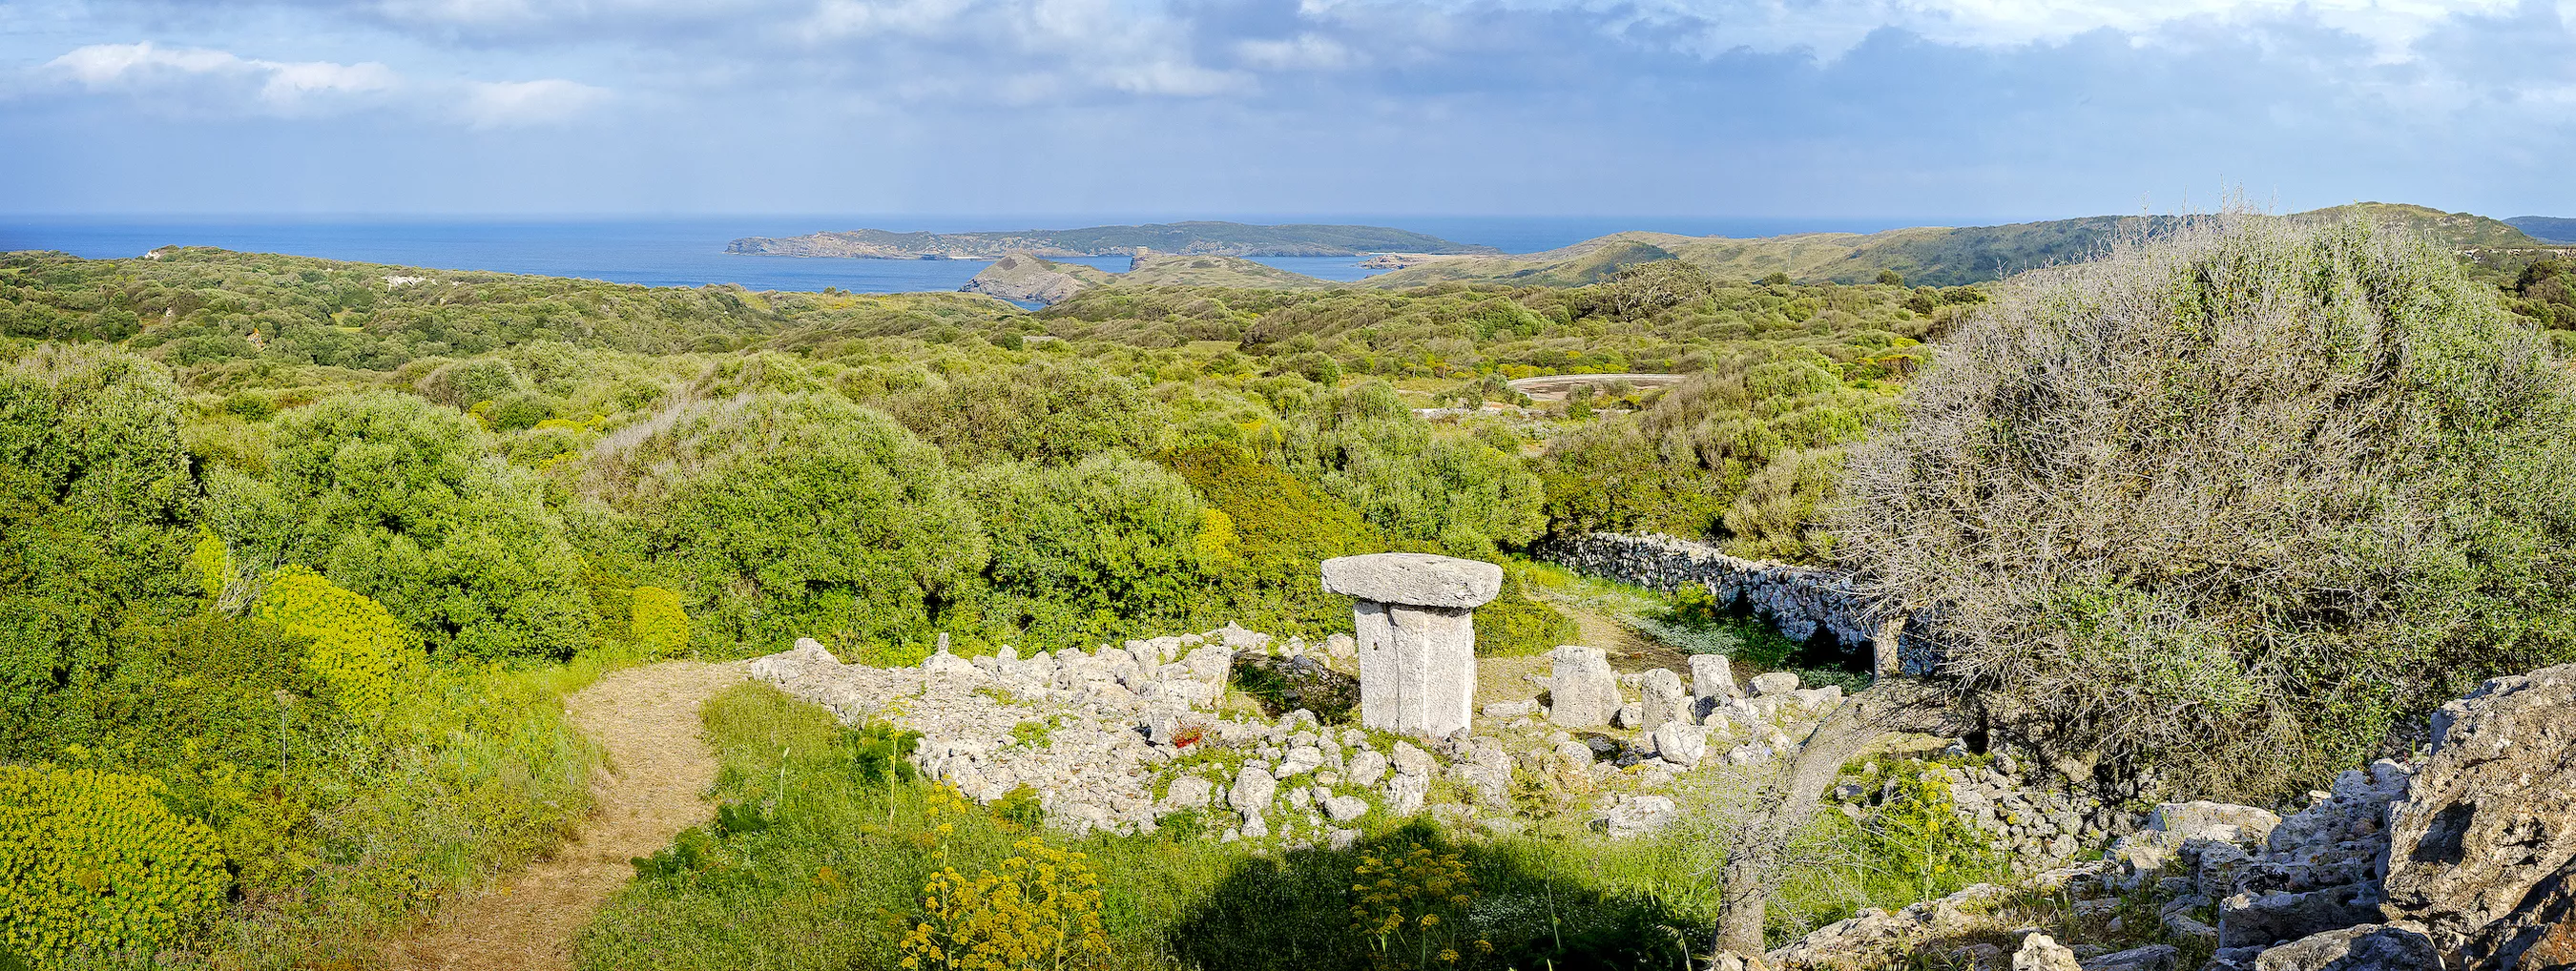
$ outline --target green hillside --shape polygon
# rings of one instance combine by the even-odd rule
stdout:
[[[1393,288],[1447,282],[1577,285],[1602,279],[1619,267],[1667,257],[1679,258],[1724,279],[1757,279],[1777,272],[1802,282],[1863,283],[1893,269],[1911,284],[1953,286],[1999,279],[2027,270],[2094,258],[2116,241],[2150,235],[2191,216],[2098,216],[2072,219],[1978,227],[1913,227],[1868,234],[1819,233],[1745,239],[1630,232],[1609,235],[1548,252],[1521,255],[1441,259],[1368,279],[1368,285]],[[2294,214],[2285,218],[2304,223],[2333,221],[2353,212],[2441,240],[2460,251],[2527,250],[2546,245],[2501,220],[2410,205],[2366,202]]]
[[[2576,244],[2576,218],[2522,216],[2510,218],[2502,221],[2545,243]]]
[[[1196,286],[1247,289],[1308,289],[1333,287],[1334,283],[1234,256],[1183,254],[1157,252],[1140,256],[1127,273],[1111,275],[1106,282],[1111,284]]]

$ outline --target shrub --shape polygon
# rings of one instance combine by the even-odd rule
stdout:
[[[653,586],[639,586],[631,590],[631,637],[646,657],[670,656],[685,650],[689,642],[689,621],[677,592]]]
[[[708,607],[693,619],[719,641],[757,652],[805,635],[851,647],[927,636],[939,610],[965,594],[987,557],[982,527],[940,454],[887,417],[828,392],[745,394],[723,402],[683,406],[646,425],[638,437],[612,436],[593,452],[587,485],[640,520],[665,571],[686,577]]]
[[[147,952],[175,940],[212,915],[224,899],[229,881],[211,829],[173,816],[157,799],[158,784],[147,778],[92,771],[0,766],[0,946],[41,963],[85,953]]]
[[[340,585],[380,601],[434,653],[480,657],[567,656],[589,641],[590,606],[579,582],[581,564],[533,479],[490,454],[488,437],[473,419],[402,392],[372,391],[336,396],[279,418],[270,480],[275,506],[225,538],[238,556],[250,553],[253,561],[308,563]]]
[[[1905,427],[1854,454],[1844,543],[1877,591],[1936,613],[1946,667],[2009,725],[2068,750],[2099,752],[2109,773],[2157,762],[2181,789],[2268,796],[2365,758],[2393,724],[2493,675],[2576,659],[2576,388],[2533,333],[2500,310],[2492,291],[2466,281],[2449,253],[2355,223],[2307,231],[2264,218],[2233,216],[2026,281],[1962,331],[1907,399]]]
[[[1502,589],[1494,600],[1476,610],[1474,615],[1475,653],[1482,656],[1523,655],[1545,653],[1557,645],[1575,642],[1579,632],[1576,623],[1549,604],[1534,597],[1521,569],[1506,564]]]
[[[1071,466],[1049,468],[1014,462],[978,468],[963,484],[988,533],[991,555],[983,572],[989,594],[985,620],[1015,629],[1029,640],[1052,646],[1099,640],[1182,622],[1202,605],[1195,596],[1201,572],[1200,545],[1224,546],[1224,540],[1201,537],[1209,527],[1198,496],[1180,476],[1161,466],[1115,453],[1090,456]],[[1230,536],[1230,522],[1217,527]]]
[[[1435,545],[1457,556],[1491,556],[1499,544],[1524,544],[1538,536],[1544,523],[1542,484],[1517,456],[1470,434],[1439,431],[1417,418],[1390,385],[1375,381],[1344,392],[1328,394],[1295,415],[1280,450],[1282,466],[1305,474],[1358,509],[1362,516],[1394,539]]]
[[[393,682],[404,661],[405,631],[381,605],[364,596],[345,590],[307,569],[290,565],[269,576],[265,590],[253,608],[253,615],[289,633],[313,639],[304,663],[329,689],[329,693],[341,709],[362,720],[381,715],[392,701]]]
[[[1337,556],[1384,551],[1387,542],[1355,509],[1272,465],[1261,463],[1230,447],[1211,446],[1173,454],[1162,459],[1202,496],[1210,510],[1222,515],[1235,557],[1215,571],[1216,586],[1245,626],[1281,634],[1350,629],[1349,601],[1323,591],[1317,581],[1321,560]],[[1215,532],[1211,523],[1202,534]]]
[[[983,871],[970,881],[952,867],[936,871],[922,890],[922,915],[901,944],[901,967],[926,971],[1017,971],[1095,963],[1110,950],[1101,924],[1099,880],[1087,864],[1087,854],[1056,849],[1034,836],[1014,843],[1017,853],[1001,863],[999,871]]]

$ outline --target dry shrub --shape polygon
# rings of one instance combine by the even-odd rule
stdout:
[[[2026,277],[1962,331],[1907,397],[1904,426],[1852,455],[1842,551],[1885,594],[1937,612],[1950,672],[2057,751],[2092,756],[2106,779],[2160,763],[2175,790],[2260,797],[2366,757],[2398,721],[2487,676],[2575,658],[2576,391],[2542,343],[2461,273],[2451,254],[2357,221],[2305,230],[2268,217],[2229,213],[2116,249],[2100,261]]]

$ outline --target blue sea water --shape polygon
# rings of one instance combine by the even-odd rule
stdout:
[[[1172,221],[1173,217],[1081,217],[767,216],[761,217],[560,221],[491,221],[337,218],[0,218],[0,251],[57,250],[88,258],[129,258],[166,245],[205,246],[407,266],[562,276],[661,286],[733,283],[757,290],[819,291],[829,286],[855,292],[953,291],[987,266],[989,261],[806,258],[725,253],[726,243],[744,236],[782,236],[854,228],[961,231],[1053,228]],[[1543,251],[1623,229],[1697,235],[1755,236],[1824,231],[1868,232],[1916,223],[1887,220],[1813,220],[1665,217],[1310,216],[1223,216],[1251,223],[1307,222],[1390,226],[1515,253]],[[1333,281],[1358,280],[1382,271],[1359,267],[1355,257],[1260,257],[1258,262]],[[1114,273],[1128,268],[1125,256],[1076,259]]]

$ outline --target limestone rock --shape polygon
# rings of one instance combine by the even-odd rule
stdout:
[[[792,650],[759,658],[747,663],[752,677],[781,684],[803,678],[827,678],[838,674],[843,664],[814,638],[798,638]]]
[[[2083,971],[2073,952],[2060,944],[2047,934],[2034,932],[2024,938],[2020,947],[2012,956],[2011,971]]]
[[[1769,672],[1754,677],[1751,682],[1755,696],[1760,697],[1784,694],[1797,690],[1799,686],[1799,678],[1792,672]]]
[[[1602,649],[1565,644],[1554,649],[1550,656],[1552,667],[1549,688],[1551,699],[1550,720],[1557,725],[1572,728],[1594,728],[1606,725],[1623,701],[1616,678]]]
[[[2207,801],[2164,803],[2156,807],[2150,822],[2152,828],[2186,838],[2198,837],[2242,845],[2262,845],[2282,820],[2275,814],[2259,808]]]
[[[1645,728],[1643,705],[1635,703],[1626,703],[1620,705],[1612,714],[1610,722],[1614,727],[1631,730]]]
[[[1610,809],[1604,820],[1607,833],[1614,838],[1628,838],[1646,835],[1659,831],[1678,818],[1678,806],[1669,797],[1648,795],[1623,797]]]
[[[1707,701],[1737,696],[1738,688],[1731,672],[1731,663],[1727,656],[1719,654],[1694,654],[1689,657],[1692,693],[1695,698]]]
[[[1228,805],[1250,817],[1256,817],[1270,807],[1276,787],[1276,780],[1270,773],[1253,764],[1248,763],[1239,770],[1228,794]]]
[[[1428,775],[1397,774],[1389,778],[1386,787],[1389,811],[1398,817],[1409,816],[1420,811],[1427,795],[1430,782]]]
[[[2376,889],[2359,884],[2297,893],[2237,894],[2221,901],[2218,924],[2220,947],[2262,946],[2377,920],[2380,914]]]
[[[1669,669],[1657,668],[1645,672],[1641,678],[1641,724],[1645,726],[1660,726],[1666,723],[1686,719],[1691,715],[1690,695],[1686,693],[1679,675]]]
[[[1377,603],[1469,610],[1492,600],[1499,592],[1502,580],[1502,567],[1492,563],[1429,554],[1407,553],[1383,553],[1330,558],[1321,563],[1322,585],[1327,591]]]
[[[1352,784],[1365,787],[1375,785],[1388,769],[1389,763],[1384,755],[1374,750],[1363,748],[1350,758],[1345,775]]]
[[[1166,792],[1165,803],[1175,809],[1201,808],[1208,805],[1212,796],[1213,786],[1207,779],[1195,776],[1183,776],[1172,781]]]
[[[2175,946],[2164,944],[2152,944],[2080,961],[2083,971],[2178,971],[2181,966],[2181,954]]]
[[[2434,971],[2445,966],[2431,939],[2414,928],[2391,924],[2368,924],[2321,933],[2260,952],[2252,964],[2254,971]]]
[[[1326,817],[1337,823],[1346,823],[1356,820],[1367,813],[1369,806],[1365,800],[1356,796],[1340,795],[1323,800],[1323,809]]]
[[[1432,773],[1434,762],[1429,753],[1407,742],[1398,741],[1394,746],[1391,761],[1399,774],[1426,778]]]
[[[1694,767],[1707,756],[1706,729],[1681,721],[1668,721],[1653,731],[1651,738],[1657,755],[1665,761],[1686,769]]]
[[[2453,956],[2465,971],[2576,967],[2576,726],[2576,664],[2489,680],[2470,695],[2447,704],[2435,715],[2432,753],[2410,783],[2406,799],[2392,805],[2391,851],[2385,881],[2388,917],[2421,922],[2434,947]]]

